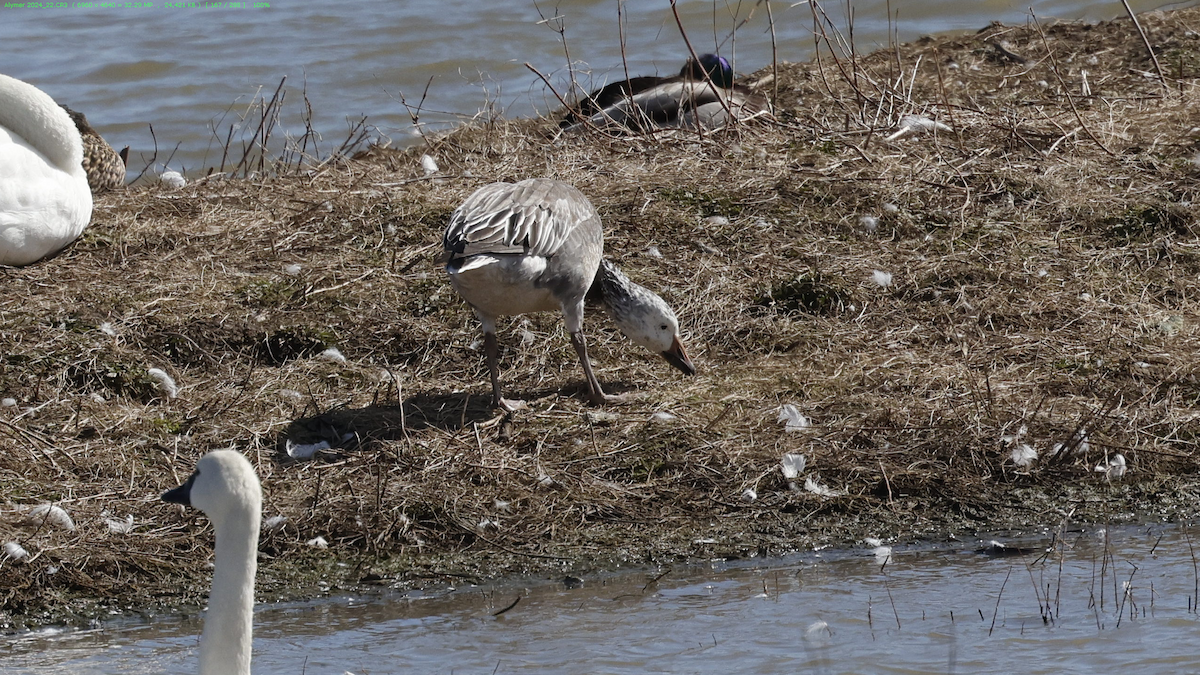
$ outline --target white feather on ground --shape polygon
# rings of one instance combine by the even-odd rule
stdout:
[[[308,459],[314,456],[318,451],[331,449],[330,443],[324,440],[313,443],[306,444],[294,443],[288,439],[285,444],[285,449],[287,454],[294,459]]]
[[[53,504],[46,503],[35,506],[27,512],[26,521],[32,524],[39,525],[45,524],[69,531],[75,531],[76,527],[68,513],[62,508]]]
[[[1037,460],[1038,456],[1036,449],[1022,441],[1027,432],[1027,426],[1022,424],[1015,433],[1010,435],[1002,435],[1000,439],[1002,447],[1010,447],[1010,456],[1013,463],[1019,467],[1027,467]]]
[[[15,541],[8,541],[3,546],[4,553],[9,557],[15,560],[22,560],[29,557],[28,551]]]
[[[884,139],[888,141],[896,140],[906,135],[925,133],[934,131],[941,132],[948,132],[952,131],[951,127],[926,116],[920,115],[903,115],[897,123],[898,130]]]
[[[167,373],[163,370],[158,368],[151,368],[147,370],[147,375],[155,381],[157,387],[167,399],[173,399],[177,397],[178,393],[178,387],[174,379]]]
[[[818,482],[813,476],[806,477],[804,487],[806,491],[822,496],[829,497],[843,496],[848,493],[844,490],[835,490]]]
[[[1073,434],[1067,443],[1056,443],[1053,447],[1051,455],[1056,456],[1063,452],[1069,452],[1073,454],[1080,455],[1086,454],[1090,449],[1090,443],[1086,427],[1081,427]]]
[[[1093,471],[1103,473],[1108,480],[1118,479],[1124,476],[1127,469],[1126,460],[1122,454],[1116,454],[1108,460],[1097,465]]]
[[[806,456],[798,453],[785,453],[781,459],[781,469],[784,476],[789,481],[798,478],[800,474],[804,471],[806,464]]]
[[[107,518],[104,519],[110,533],[117,534],[128,534],[134,529],[134,515],[128,514],[125,519]],[[108,515],[106,511],[104,515]]]
[[[811,420],[802,414],[794,404],[784,404],[779,409],[777,421],[785,425],[785,430],[789,432],[796,432],[807,428],[811,426]]]
[[[346,357],[335,347],[331,347],[326,349],[318,355],[319,359],[337,363],[346,363],[347,361]]]
[[[1027,467],[1037,460],[1038,456],[1036,449],[1025,443],[1021,443],[1012,448],[1011,457],[1014,465],[1021,467]]]
[[[160,183],[167,187],[176,189],[181,188],[187,185],[187,179],[180,173],[173,170],[168,170],[161,173],[158,177]]]

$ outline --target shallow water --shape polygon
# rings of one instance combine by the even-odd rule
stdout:
[[[1024,556],[1003,557],[976,553],[984,540],[896,547],[884,568],[870,550],[809,552],[782,559],[733,561],[585,578],[581,588],[543,581],[260,607],[256,614],[255,673],[564,673],[1093,673],[1137,667],[1144,672],[1196,672],[1200,665],[1195,639],[1200,619],[1193,611],[1196,576],[1191,539],[1178,527],[1146,526],[1067,532],[1053,555],[1041,556],[1054,539],[1053,531],[1006,538],[1004,543],[1037,549]],[[91,631],[43,631],[0,639],[0,673],[138,673],[194,672],[199,617],[158,617],[152,625],[130,618]],[[521,601],[500,616],[493,616],[519,597]]]
[[[82,111],[115,147],[133,146],[131,165],[136,172],[153,158],[156,171],[169,161],[171,168],[192,170],[220,164],[227,131],[261,91],[267,98],[287,76],[282,133],[303,134],[302,97],[306,91],[313,110],[312,127],[323,136],[319,151],[327,154],[346,137],[349,124],[365,114],[378,132],[402,144],[413,140],[414,127],[401,99],[416,109],[428,84],[419,123],[441,125],[490,109],[517,117],[555,109],[560,103],[525,63],[547,75],[562,94],[570,89],[562,38],[541,16],[556,17],[555,3],[526,0],[405,0],[361,0],[351,3],[269,2],[270,8],[254,9],[254,3],[128,3],[143,7],[84,8],[82,1],[61,9],[0,9],[0,71],[34,83],[62,102]],[[1032,4],[1038,18],[1103,19],[1123,15],[1122,3],[1109,0],[891,0],[899,40],[936,32],[979,29],[993,20],[1024,24]],[[771,38],[765,10],[754,2],[679,1],[681,19],[697,52],[717,50],[733,58],[739,72],[750,72],[771,63]],[[566,44],[582,87],[624,76],[616,0],[579,0],[561,4]],[[674,73],[687,51],[666,1],[624,4],[626,54],[631,74]],[[801,61],[810,55],[812,15],[806,4],[772,3],[779,59]],[[887,0],[855,0],[855,45],[866,52],[888,43]],[[1136,11],[1196,3],[1161,0],[1130,0]],[[844,1],[825,2],[835,22],[843,25]],[[240,4],[246,8],[213,7]]]

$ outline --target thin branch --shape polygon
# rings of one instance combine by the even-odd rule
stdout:
[[[1030,11],[1035,26],[1051,60],[1052,69],[1066,97],[1073,114],[1087,135],[1107,154],[1112,157],[1117,156],[1103,144],[1082,118],[1066,83],[1062,76],[1052,49],[1049,44],[1041,25],[1031,7]]]
[[[1153,48],[1148,37],[1130,6],[1127,0],[1122,0],[1122,3],[1134,25],[1140,35],[1153,63],[1161,85],[1170,92],[1170,88]]]

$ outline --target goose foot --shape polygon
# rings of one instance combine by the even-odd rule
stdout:
[[[525,400],[515,400],[503,398],[501,397],[494,402],[494,405],[508,413],[512,413],[521,410],[529,409],[529,406]]]
[[[617,395],[601,393],[602,394],[589,396],[594,405],[623,405],[632,402],[632,398],[631,393]]]

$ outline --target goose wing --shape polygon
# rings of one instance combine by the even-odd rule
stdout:
[[[492,183],[479,189],[453,212],[443,238],[444,249],[453,257],[487,254],[520,254],[551,257],[579,227],[598,226],[599,221],[594,207],[584,195],[568,184],[547,179],[531,179],[517,183]]]

